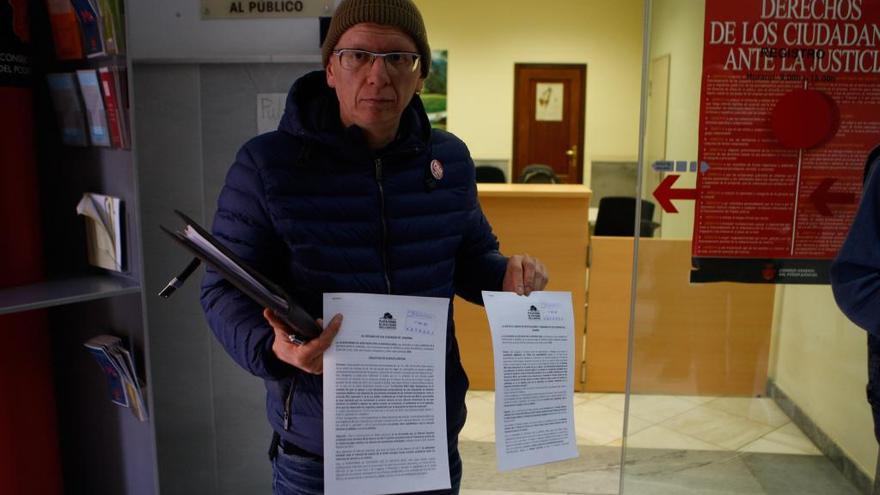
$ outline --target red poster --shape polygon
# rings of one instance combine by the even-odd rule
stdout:
[[[880,144],[880,0],[707,0],[698,158],[710,166],[698,176],[693,248],[693,282],[725,280],[782,283],[828,283],[828,267],[843,241],[856,210],[866,159],[871,150]]]

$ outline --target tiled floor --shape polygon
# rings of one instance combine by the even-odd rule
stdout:
[[[857,491],[776,406],[770,399],[664,396],[634,396],[631,401],[624,487],[624,494],[646,495],[667,494],[855,495]],[[575,394],[576,433],[580,455],[577,459],[505,472],[497,472],[494,439],[494,394],[490,392],[470,392],[467,398],[469,413],[468,422],[460,437],[464,469],[461,495],[524,495],[575,494],[608,495],[619,493],[624,397],[620,394]]]
[[[820,455],[819,451],[769,398],[743,398],[641,395],[631,397],[628,447],[749,452],[812,455]],[[624,399],[623,394],[586,394],[575,394],[574,403],[575,429],[578,445],[619,447],[622,443]],[[460,436],[461,440],[494,442],[494,392],[474,391],[467,395],[468,421]]]

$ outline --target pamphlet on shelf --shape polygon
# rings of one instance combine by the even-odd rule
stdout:
[[[94,5],[99,14],[102,35],[106,53],[110,55],[124,53],[124,34],[121,21],[119,6],[119,0],[97,0]]]
[[[109,147],[111,143],[107,126],[107,122],[106,113],[102,97],[97,74],[94,69],[76,70],[76,72],[83,101],[85,105],[90,137],[93,146],[102,146]]]
[[[70,0],[46,0],[54,43],[56,59],[61,60],[74,60],[83,58],[82,39],[78,20]]]
[[[129,398],[123,380],[123,372],[104,344],[91,339],[84,344],[84,345],[96,360],[107,378],[111,402],[124,407],[130,407]]]
[[[106,55],[101,30],[101,22],[97,10],[90,0],[70,0],[72,4],[78,20],[82,37],[84,50],[87,57],[96,57]]]
[[[163,226],[159,227],[198,259],[206,263],[218,272],[221,276],[256,302],[262,307],[270,309],[294,330],[288,337],[292,342],[301,343],[318,336],[322,330],[311,315],[295,302],[289,293],[252,267],[225,246],[206,230],[180,211],[174,211],[186,224],[183,231],[173,232]],[[194,270],[197,265],[191,262],[185,270],[171,281],[159,295],[166,298],[170,296]]]
[[[49,90],[56,116],[57,124],[60,130],[62,142],[67,145],[76,146],[89,146],[88,133],[85,114],[80,97],[76,75],[72,73],[51,73],[46,75]]]
[[[125,148],[125,143],[123,137],[125,131],[122,124],[122,120],[124,117],[120,104],[115,75],[108,67],[99,67],[98,72],[101,92],[103,96],[108,129],[112,146],[116,148]]]
[[[86,341],[84,345],[101,367],[107,377],[112,402],[125,407],[130,407],[134,415],[141,421],[146,421],[148,417],[142,387],[138,379],[133,357],[120,338],[110,335],[98,335]]]
[[[121,213],[122,202],[119,198],[92,193],[85,193],[77,206],[77,213],[86,217],[86,223],[87,251],[90,264],[103,268],[116,271],[123,271],[123,239]]]
[[[118,100],[120,116],[121,137],[124,149],[129,149],[131,145],[131,141],[129,119],[129,105],[128,88],[127,71],[125,67],[111,67],[110,71],[112,76]]]

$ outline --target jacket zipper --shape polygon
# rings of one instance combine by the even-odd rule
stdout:
[[[375,174],[377,182],[380,199],[380,209],[382,228],[382,243],[381,248],[382,252],[383,270],[387,293],[391,295],[391,284],[388,269],[388,257],[387,253],[388,239],[388,233],[385,208],[384,190],[382,181],[383,179],[382,167],[383,165],[381,157],[374,160],[375,166]]]
[[[291,378],[291,386],[288,392],[287,396],[285,400],[283,414],[283,426],[285,431],[288,431],[290,426],[291,420],[291,407],[292,399],[296,385],[296,380],[295,376]]]

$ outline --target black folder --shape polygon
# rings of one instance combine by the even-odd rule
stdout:
[[[291,328],[294,333],[288,337],[292,342],[302,343],[318,336],[322,330],[315,320],[300,306],[296,303],[286,291],[259,272],[251,267],[238,256],[226,247],[206,230],[182,212],[175,210],[176,214],[193,230],[189,232],[174,232],[160,225],[160,228],[197,258],[209,265],[228,281],[261,306],[268,308]],[[211,247],[201,245],[192,238],[200,238]],[[187,271],[192,272],[188,266]]]

